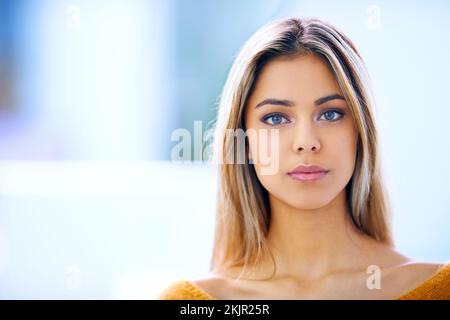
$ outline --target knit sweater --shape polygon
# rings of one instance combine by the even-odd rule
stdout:
[[[397,300],[450,300],[450,261],[437,270],[434,274],[421,284],[412,290],[396,299]],[[217,300],[217,299],[189,280],[181,279],[170,284],[158,297],[159,300]]]

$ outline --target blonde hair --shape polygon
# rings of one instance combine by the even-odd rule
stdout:
[[[358,132],[356,162],[353,175],[346,187],[347,206],[353,223],[359,231],[386,244],[393,245],[389,221],[390,211],[388,196],[382,181],[378,152],[377,134],[372,109],[373,104],[369,87],[370,80],[361,56],[351,41],[341,32],[329,24],[317,19],[285,18],[268,23],[255,33],[245,44],[235,59],[220,98],[219,108],[214,128],[213,162],[218,164],[218,181],[215,236],[210,269],[216,271],[229,267],[244,265],[244,270],[250,264],[256,264],[260,258],[270,256],[274,261],[266,242],[266,238],[270,223],[270,210],[267,191],[261,185],[256,175],[253,165],[249,163],[247,153],[245,163],[239,164],[227,163],[225,159],[230,150],[234,150],[235,139],[226,134],[227,130],[245,129],[244,112],[247,101],[254,87],[259,73],[266,64],[276,57],[303,54],[314,54],[321,58],[332,71],[352,113]]]

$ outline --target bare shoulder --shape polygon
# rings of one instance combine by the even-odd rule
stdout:
[[[380,262],[380,265],[384,266],[382,269],[389,275],[393,277],[402,278],[423,279],[433,275],[437,271],[446,265],[446,263],[416,261],[404,255],[392,247],[383,245],[376,245],[374,250],[375,254],[375,260]]]
[[[206,293],[210,296],[216,299],[224,299],[224,297],[228,295],[230,284],[230,279],[227,278],[214,273],[208,273],[208,274],[200,278],[191,279],[190,281],[201,290]]]
[[[435,276],[447,263],[420,261],[414,260],[398,251],[393,247],[386,245],[374,242],[369,245],[369,252],[367,260],[363,260],[366,265],[374,265],[379,267],[379,272],[381,283],[381,290],[369,290],[377,292],[374,296],[388,299],[398,297],[410,292]],[[372,297],[370,294],[368,297]]]
[[[442,268],[445,266],[445,263],[428,262],[416,261],[410,261],[400,265],[392,269],[392,274],[398,277],[405,277],[413,279],[419,279],[426,280],[431,277]]]
[[[435,276],[445,265],[445,263],[426,262],[418,261],[410,261],[399,265],[385,269],[384,281],[387,286],[392,288],[393,291],[397,293],[395,296],[399,297],[410,292]]]
[[[243,299],[248,298],[249,292],[242,285],[240,281],[236,280],[238,274],[237,269],[229,269],[226,271],[219,273],[210,272],[203,277],[189,280],[200,289],[212,297],[216,299],[222,300],[229,299]]]

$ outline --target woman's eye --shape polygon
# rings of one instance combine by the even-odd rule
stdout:
[[[265,116],[265,117],[262,118],[262,122],[263,122],[269,125],[274,126],[284,124],[289,122],[289,121],[284,115],[276,113]],[[340,111],[336,110],[328,110],[323,113],[319,119],[323,119],[327,121],[333,122],[341,119],[344,117],[344,113]]]
[[[289,121],[282,115],[280,114],[270,114],[272,115],[268,115],[263,118],[262,121],[265,123],[273,126],[283,124]],[[283,123],[283,119],[287,121],[285,121]]]
[[[336,110],[329,110],[325,112],[321,115],[321,119],[323,115],[324,117],[325,115],[325,120],[330,121],[336,121],[342,118],[345,115],[341,112]],[[339,115],[338,116],[336,119],[335,115]]]

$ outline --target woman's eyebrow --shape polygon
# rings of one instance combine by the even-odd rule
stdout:
[[[278,105],[288,107],[292,107],[296,105],[293,101],[280,99],[272,98],[267,98],[269,99],[265,99],[256,105],[255,109],[261,107],[265,105]],[[344,100],[345,102],[345,98],[342,95],[338,94],[332,94],[316,99],[314,102],[314,106],[318,106],[329,101],[336,99]]]

